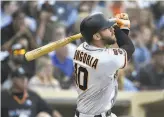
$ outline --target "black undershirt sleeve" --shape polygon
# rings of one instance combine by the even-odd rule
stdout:
[[[117,43],[119,47],[124,49],[125,51],[126,49],[128,61],[132,56],[132,55],[135,50],[134,46],[131,40],[128,36],[129,32],[128,30],[121,30],[118,26],[114,26],[115,36],[117,40]]]

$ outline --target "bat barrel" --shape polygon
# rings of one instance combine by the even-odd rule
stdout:
[[[50,52],[55,50],[56,49],[61,47],[64,46],[72,41],[79,39],[82,37],[81,33],[74,35],[69,37],[65,39],[60,40],[50,43],[46,45],[33,50],[26,53],[25,56],[26,60],[29,61],[33,60]]]

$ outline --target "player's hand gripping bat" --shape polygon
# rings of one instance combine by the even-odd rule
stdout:
[[[33,50],[26,53],[25,56],[26,60],[30,61],[35,59],[48,53],[55,50],[56,49],[66,45],[67,44],[75,40],[82,38],[82,37],[81,33],[74,35],[61,40],[56,41],[43,46]],[[116,22],[120,22],[121,21],[117,18],[112,18],[108,20],[118,23]]]

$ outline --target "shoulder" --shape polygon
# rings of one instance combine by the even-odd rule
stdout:
[[[126,51],[124,49],[120,48],[109,48],[105,50],[107,51],[107,53],[111,55],[119,55],[126,54]]]
[[[104,52],[101,56],[101,57],[105,62],[105,59],[107,63],[108,61],[108,65],[113,66],[115,66],[115,68],[120,69],[124,68],[126,66],[127,62],[127,55],[126,51],[121,48],[109,48],[105,50],[104,51]]]

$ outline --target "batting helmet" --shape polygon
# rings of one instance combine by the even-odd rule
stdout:
[[[95,13],[91,15],[90,15],[83,19],[83,20],[80,25],[80,31],[82,35],[86,41],[86,42],[90,43],[92,41],[93,35],[99,31],[110,27],[114,25],[114,22],[109,21],[102,13]]]

